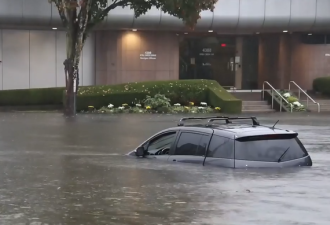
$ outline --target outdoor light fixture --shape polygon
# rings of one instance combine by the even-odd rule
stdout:
[[[52,28],[53,30],[57,30],[57,28],[55,27]]]
[[[260,34],[260,32],[256,32],[256,34]]]
[[[188,34],[186,31],[184,34]]]
[[[289,31],[285,30],[283,32],[285,33]]]
[[[136,29],[132,29],[133,32],[136,32],[138,30]]]
[[[310,35],[312,35],[312,33],[307,34]]]
[[[212,30],[207,31],[210,32],[210,33],[214,31]]]

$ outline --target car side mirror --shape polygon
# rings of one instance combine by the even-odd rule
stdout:
[[[140,157],[144,157],[145,155],[145,151],[144,147],[138,147],[136,150],[136,156]]]

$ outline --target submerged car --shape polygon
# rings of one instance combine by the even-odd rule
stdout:
[[[232,168],[277,168],[307,166],[312,166],[312,161],[310,156],[298,137],[298,133],[293,131],[275,128],[278,121],[271,127],[260,125],[256,117],[200,117],[182,118],[177,127],[169,128],[161,131],[150,137],[134,150],[128,153],[129,156],[158,159],[171,162],[199,164],[205,166],[212,166]],[[185,121],[208,120],[204,123],[192,124],[186,125]],[[243,122],[248,120],[252,121],[252,124]]]

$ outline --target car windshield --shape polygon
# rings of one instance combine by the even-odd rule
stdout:
[[[297,137],[289,136],[273,136],[272,137],[266,136],[258,136],[242,138],[235,141],[235,159],[240,160],[258,161],[273,162],[283,162],[287,161],[301,158],[307,156],[308,154]]]

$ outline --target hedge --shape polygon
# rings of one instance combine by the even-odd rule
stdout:
[[[313,80],[313,90],[317,92],[319,92],[326,95],[330,95],[330,77],[319,77],[321,78],[317,78]]]
[[[86,110],[88,106],[94,106],[95,108],[99,108],[103,106],[106,106],[111,103],[115,106],[120,106],[124,103],[131,105],[138,103],[144,99],[148,95],[153,96],[158,93],[166,95],[166,97],[170,98],[172,104],[178,103],[183,104],[187,104],[190,100],[197,103],[202,102],[206,102],[214,107],[220,107],[224,113],[240,113],[242,108],[242,104],[241,100],[237,99],[229,93],[215,81],[211,80],[176,80],[174,81],[155,81],[134,83],[130,83],[115,85],[97,86],[81,87],[78,92],[77,99],[77,110]]]
[[[39,88],[35,89],[28,89],[8,90],[4,90],[0,91],[0,106],[13,106],[46,105],[63,105],[63,93],[65,89],[63,88]]]
[[[90,105],[96,108],[100,108],[111,103],[116,106],[120,106],[124,103],[131,105],[141,102],[148,95],[153,96],[158,93],[163,94],[170,98],[172,104],[178,103],[182,104],[186,104],[190,101],[198,103],[205,102],[214,107],[220,107],[224,113],[240,113],[242,108],[242,104],[241,100],[237,99],[229,93],[215,81],[211,80],[177,80],[173,81],[156,81],[133,83],[120,84],[116,85],[90,86],[80,87],[77,96],[77,111],[86,110]],[[0,106],[16,106],[39,105],[63,105],[64,88],[40,88],[36,89],[8,90],[0,91]]]

